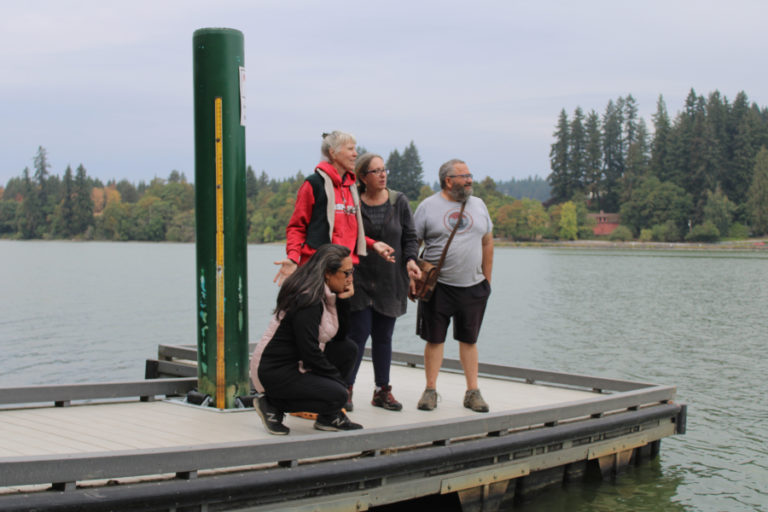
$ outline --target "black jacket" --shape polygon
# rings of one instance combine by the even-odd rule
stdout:
[[[387,210],[384,225],[374,225],[366,213],[367,206],[361,200],[363,223],[366,236],[386,243],[395,249],[395,263],[389,263],[372,251],[366,256],[360,258],[360,262],[355,271],[354,280],[355,293],[351,300],[353,312],[371,306],[379,313],[386,316],[397,317],[405,314],[407,305],[408,280],[406,265],[408,259],[416,259],[418,249],[415,229],[408,199],[404,194],[390,190],[390,200],[386,202]]]

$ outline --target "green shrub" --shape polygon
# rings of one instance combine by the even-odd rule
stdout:
[[[686,237],[686,241],[699,242],[704,242],[709,243],[718,241],[720,236],[719,230],[712,221],[706,221],[702,224],[696,225]]]
[[[743,224],[739,223],[733,223],[730,228],[728,232],[728,237],[741,240],[749,238],[750,232],[748,227]]]
[[[578,239],[583,240],[591,240],[597,238],[594,234],[593,228],[588,226],[579,226],[578,231]]]
[[[650,229],[642,229],[639,236],[639,240],[643,242],[648,242],[653,240],[652,230]]]
[[[627,226],[619,225],[609,236],[609,240],[614,241],[627,241],[633,239],[633,235],[631,230]]]
[[[663,242],[676,242],[681,240],[680,232],[674,221],[669,220],[663,224],[655,225],[651,228],[652,236],[653,240]]]

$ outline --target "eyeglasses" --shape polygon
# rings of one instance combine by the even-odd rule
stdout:
[[[387,169],[373,169],[366,171],[366,175],[371,174],[380,175],[385,174],[383,175],[388,175],[390,171]]]
[[[452,175],[446,177],[455,178],[472,179],[473,177],[473,175],[468,173],[469,174],[464,174]]]
[[[347,278],[351,277],[354,273],[354,266],[352,269],[346,270],[339,269],[337,272],[340,272],[344,274],[345,276],[345,278]]]

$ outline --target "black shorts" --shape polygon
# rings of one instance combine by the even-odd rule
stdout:
[[[418,308],[416,333],[423,339],[431,343],[444,343],[446,338],[449,323],[453,317],[453,336],[455,340],[470,344],[476,343],[479,333],[491,288],[489,281],[485,280],[478,284],[468,287],[458,287],[437,283],[430,302],[419,301]]]

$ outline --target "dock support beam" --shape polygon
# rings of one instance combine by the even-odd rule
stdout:
[[[202,28],[193,33],[193,58],[195,149],[195,210],[196,216],[198,387],[199,392],[210,396],[217,408],[236,408],[235,397],[250,394],[248,367],[246,203],[245,178],[245,142],[243,34],[237,30],[222,28]]]

